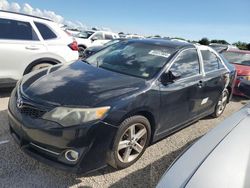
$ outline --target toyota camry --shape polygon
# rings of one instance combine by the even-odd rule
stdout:
[[[58,65],[31,73],[18,82],[16,87],[13,91],[9,103],[9,116],[10,132],[24,151],[31,156],[52,166],[71,171],[84,173],[104,167],[108,164],[118,169],[125,168],[133,164],[141,157],[147,146],[183,128],[191,123],[209,115],[217,117],[222,114],[231,95],[234,76],[230,76],[230,72],[221,57],[209,47],[174,41],[151,39],[129,40],[119,42],[100,51],[85,60],[66,65]]]

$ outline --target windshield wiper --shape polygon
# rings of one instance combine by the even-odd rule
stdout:
[[[90,65],[90,63],[86,60],[82,60],[83,62]]]

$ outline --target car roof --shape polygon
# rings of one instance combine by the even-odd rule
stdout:
[[[32,18],[39,19],[47,21],[53,22],[51,19],[43,17],[36,16],[23,13],[15,12],[8,11],[2,10],[0,10],[0,13],[4,13],[9,14],[13,16],[20,17],[20,16],[24,18],[26,17],[27,18]]]
[[[179,49],[187,47],[194,47],[194,44],[188,43],[186,42],[174,41],[162,39],[127,39],[127,41],[143,43],[148,44],[157,45],[161,46],[166,47],[177,49]]]
[[[250,54],[250,51],[246,50],[230,49],[229,49],[226,51],[224,52],[230,52],[239,53],[246,54]]]

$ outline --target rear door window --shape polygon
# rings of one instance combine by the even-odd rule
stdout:
[[[200,66],[199,61],[198,54],[196,49],[189,49],[180,53],[179,55],[171,67],[170,70],[174,76],[180,76],[180,79],[185,78],[191,77],[192,76],[199,75],[200,71]]]
[[[95,34],[94,34],[92,38],[95,38],[97,40],[103,40],[104,38],[103,37],[103,33],[97,33]]]
[[[30,23],[29,22],[17,21],[18,20],[4,19],[0,18],[0,39],[15,40],[24,40],[35,41],[39,40],[37,36]]]
[[[45,41],[46,40],[57,38],[56,34],[46,25],[41,23],[35,22],[35,24],[37,28]]]
[[[201,52],[203,60],[204,66],[204,70],[205,72],[209,72],[217,70],[223,67],[223,66],[221,62],[217,56],[213,53],[208,50],[201,50]]]
[[[108,40],[112,40],[113,38],[113,36],[109,34],[105,34],[105,39]]]

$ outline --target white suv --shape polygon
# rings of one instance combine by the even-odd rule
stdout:
[[[70,63],[75,61],[79,58],[77,42],[70,36],[60,28],[58,24],[47,19],[26,15],[19,13],[15,13],[4,11],[0,11],[0,87],[11,86],[24,75],[34,70],[60,63]]]
[[[81,57],[82,56],[85,49],[89,47],[96,46],[101,46],[110,41],[111,40],[119,38],[119,35],[115,33],[106,31],[95,31],[89,30],[87,31],[83,31],[75,35],[74,35],[79,47],[79,52]]]

